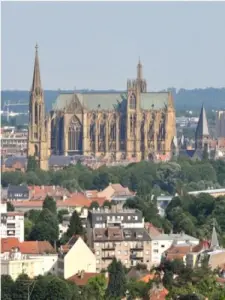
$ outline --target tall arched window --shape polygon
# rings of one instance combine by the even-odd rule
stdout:
[[[76,116],[74,116],[71,120],[68,132],[68,151],[82,152],[82,126],[80,122]]]
[[[35,107],[35,113],[34,111],[35,117],[35,124],[38,124],[38,118],[39,120],[38,115],[38,105],[36,102]]]
[[[130,104],[129,108],[130,106],[130,109],[136,109],[136,97],[134,93],[133,92],[130,96],[129,102]]]

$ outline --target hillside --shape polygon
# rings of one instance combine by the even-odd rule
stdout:
[[[225,88],[216,89],[216,88],[197,89],[191,90],[179,89],[181,90],[176,90],[173,88],[169,89],[172,91],[174,96],[175,104],[177,110],[185,110],[183,109],[192,110],[199,110],[203,102],[207,110],[213,110],[225,109]],[[29,96],[29,91],[8,91],[6,90],[1,92],[1,96],[2,102],[1,107],[3,108],[5,101],[9,100],[14,102],[21,101],[28,102]],[[56,90],[45,90],[45,97],[46,109],[47,111],[51,110],[52,104],[56,98],[59,92]],[[88,91],[91,92],[100,92],[102,93],[107,92],[109,93],[113,91],[107,90],[109,91]],[[24,107],[20,107],[16,106],[19,111],[24,110]],[[15,108],[13,106],[13,111]]]

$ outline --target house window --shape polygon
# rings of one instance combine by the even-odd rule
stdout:
[[[154,253],[158,253],[159,251],[156,249],[153,250]]]
[[[162,248],[166,247],[164,246],[166,245],[161,245]]]

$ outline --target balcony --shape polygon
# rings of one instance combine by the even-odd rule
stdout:
[[[102,260],[112,260],[114,257],[114,255],[109,255],[111,254],[107,255],[106,255],[102,257]]]
[[[138,253],[132,252],[130,255],[130,259],[133,260],[143,260],[143,253],[137,252]]]
[[[107,243],[109,244],[105,244],[102,246],[102,250],[104,251],[109,250],[115,250],[115,244],[113,243]]]
[[[134,244],[136,245],[132,245],[130,249],[133,250],[138,251],[142,251],[143,249],[143,244]]]

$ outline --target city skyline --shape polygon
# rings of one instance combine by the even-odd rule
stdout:
[[[2,89],[10,89],[29,90],[31,85],[35,48],[35,44],[38,42],[42,83],[44,89],[97,89],[111,89],[126,90],[126,79],[136,77],[136,65],[140,56],[144,70],[144,76],[148,82],[149,90],[160,90],[170,87],[191,89],[192,88],[224,87],[225,69],[225,38],[223,34],[225,7],[224,3],[164,3],[149,2],[141,3],[83,3],[69,2],[65,3],[53,2],[20,2],[2,2]]]

